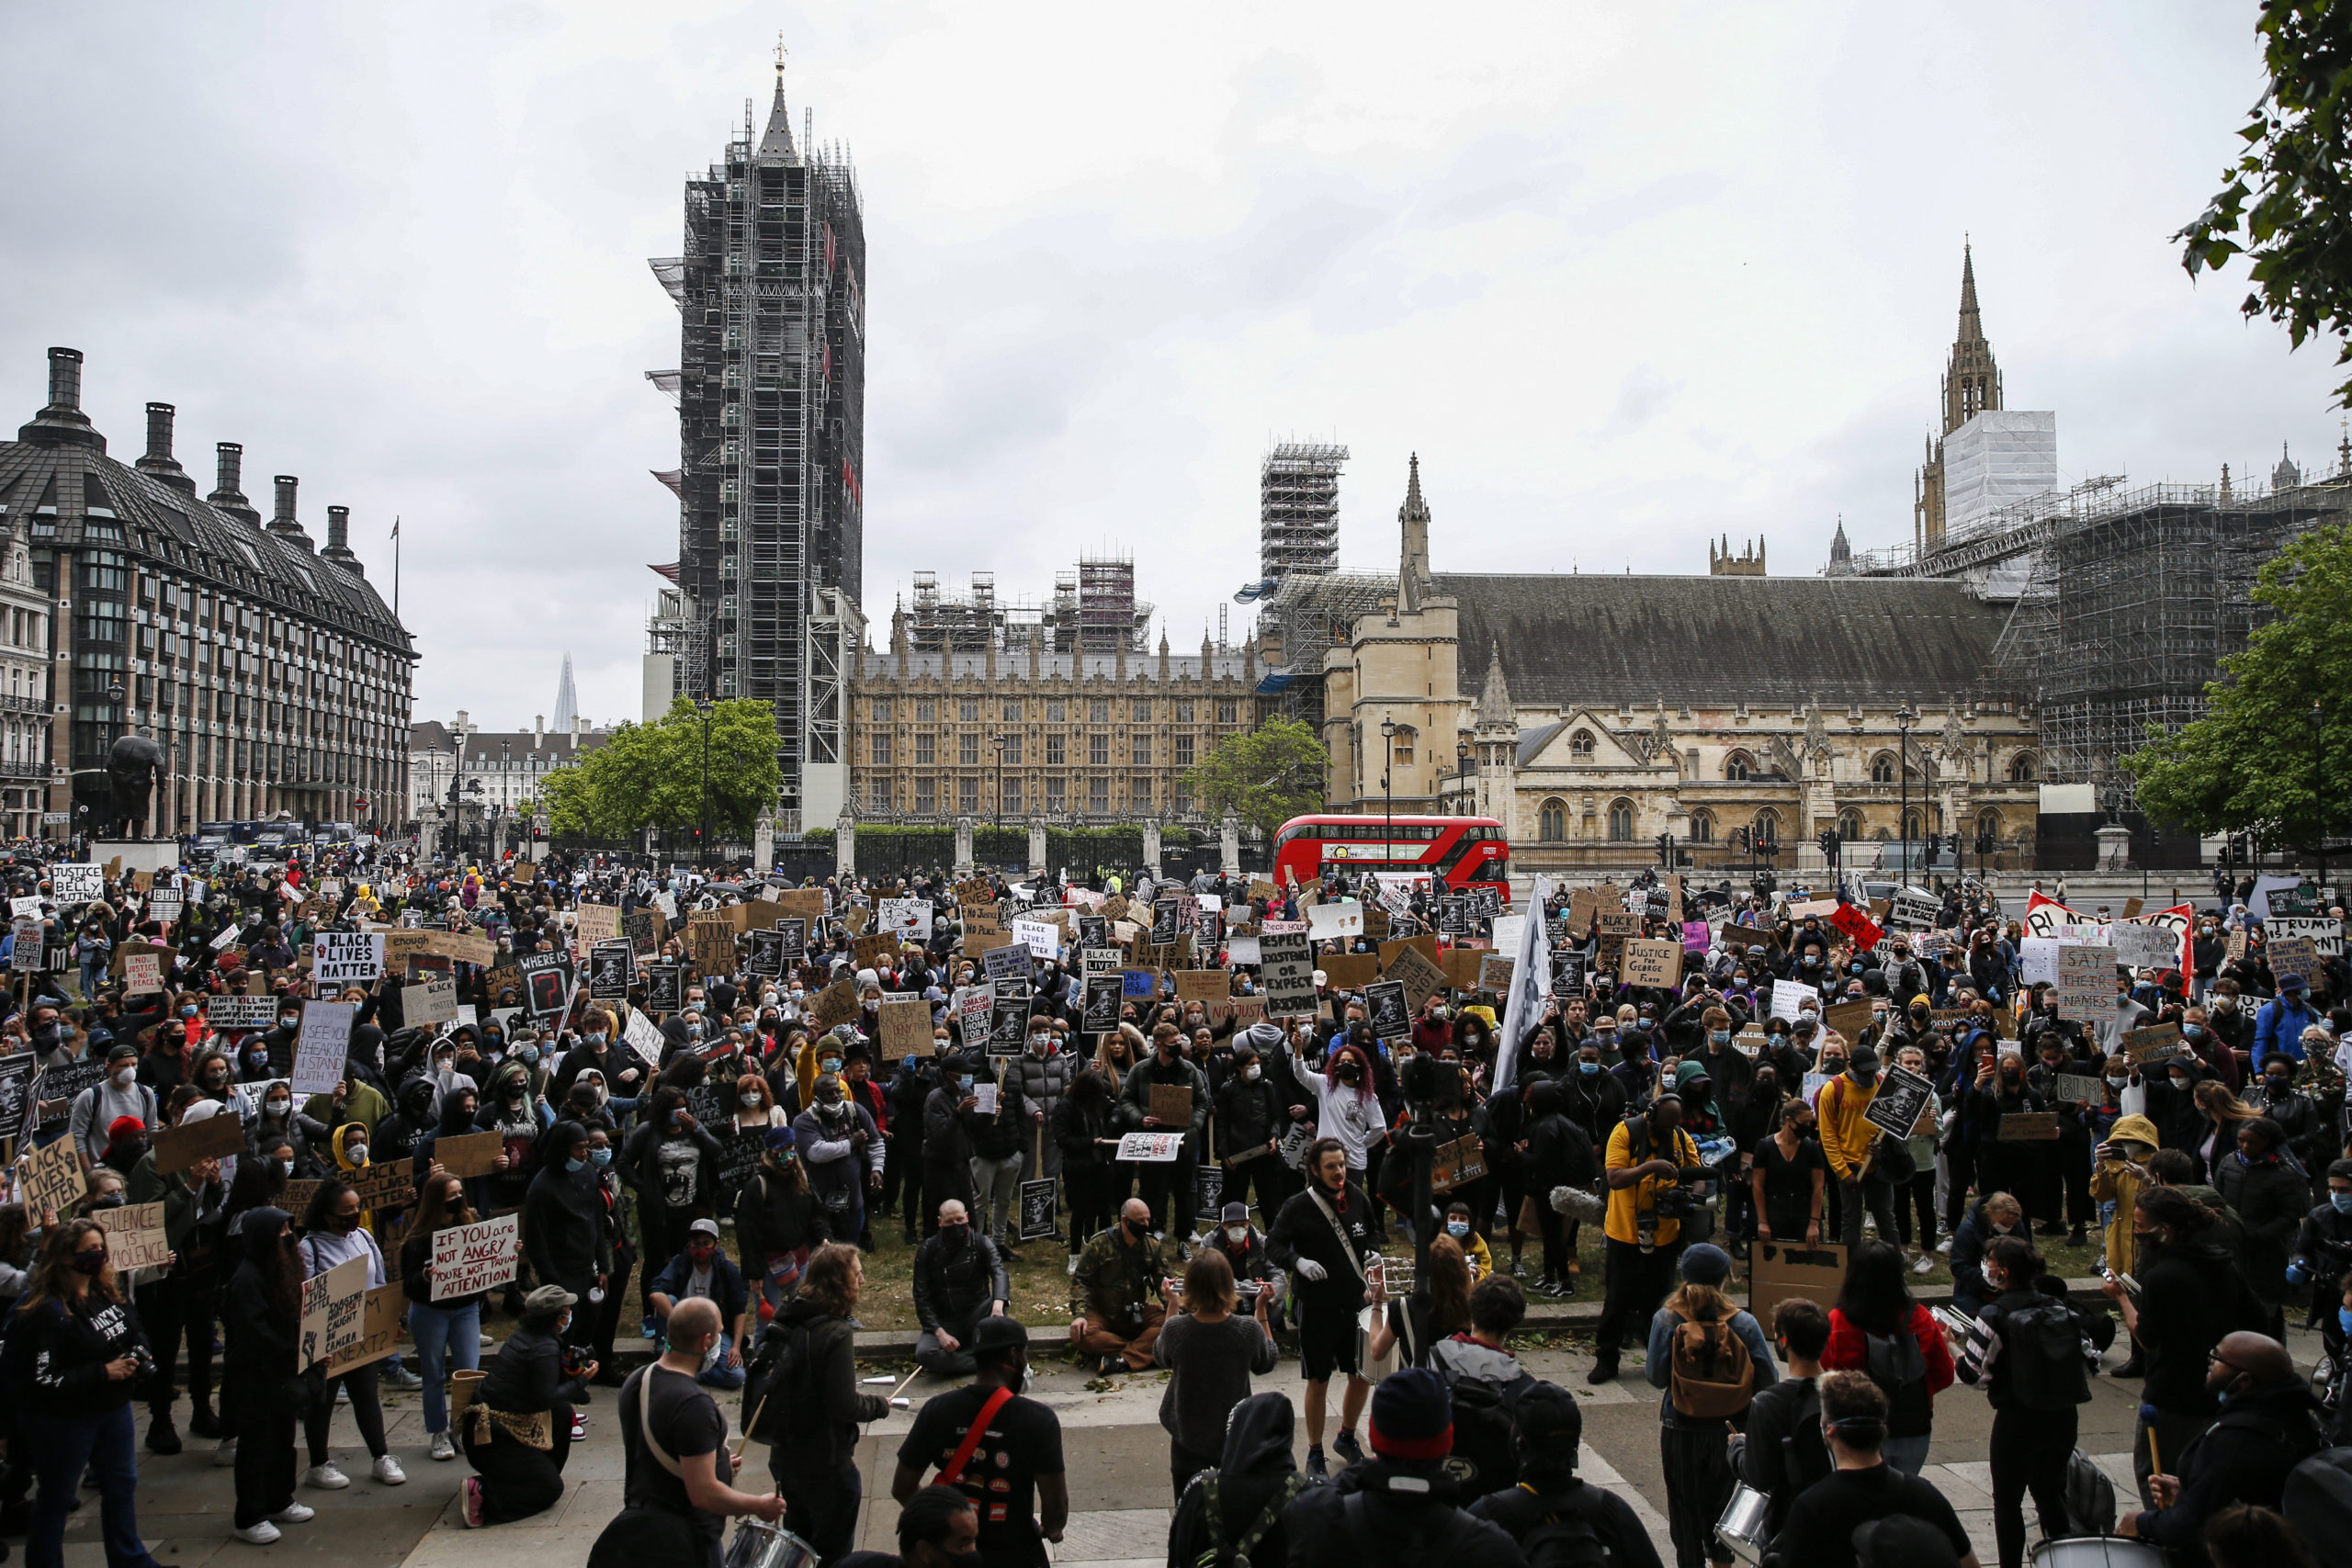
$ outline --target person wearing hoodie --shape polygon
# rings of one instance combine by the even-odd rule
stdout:
[[[2256,1116],[2235,1123],[2235,1149],[2220,1158],[2211,1181],[2226,1205],[2238,1214],[2247,1237],[2245,1278],[2268,1312],[2272,1337],[2284,1339],[2283,1306],[2288,1286],[2287,1268],[2294,1241],[2310,1202],[2309,1180],[2284,1153],[2284,1137],[2277,1123],[2266,1116]]]
[[[864,1232],[865,1203],[880,1190],[885,1151],[882,1139],[869,1111],[848,1099],[841,1078],[829,1071],[816,1078],[809,1105],[791,1122],[797,1152],[811,1190],[826,1212],[828,1225],[834,1235],[853,1242]],[[1018,1229],[1017,1190],[1009,1197],[1008,1229]],[[1018,1093],[1010,1084],[1004,1092],[1009,1102]],[[1011,1161],[1017,1174],[1018,1155]]]
[[[1567,1268],[1576,1252],[1566,1236],[1565,1217],[1550,1201],[1551,1191],[1559,1187],[1589,1188],[1598,1175],[1598,1159],[1582,1129],[1565,1112],[1562,1086],[1551,1079],[1539,1078],[1528,1086],[1522,1134],[1513,1151],[1520,1156],[1526,1190],[1532,1197],[1543,1238],[1543,1274],[1537,1288],[1551,1296],[1565,1297],[1575,1294],[1576,1281]]]
[[[348,1487],[349,1478],[331,1461],[329,1443],[337,1385],[347,1391],[352,1416],[373,1460],[372,1479],[383,1485],[401,1485],[407,1479],[397,1459],[389,1452],[379,1391],[378,1365],[367,1362],[330,1377],[317,1365],[304,1371],[310,1393],[303,1423],[311,1466],[303,1477],[304,1484],[325,1491]],[[303,1277],[310,1280],[354,1258],[366,1260],[368,1289],[380,1287],[388,1280],[381,1251],[367,1225],[358,1193],[343,1179],[332,1178],[322,1180],[304,1213],[300,1251]]]
[[[1267,1068],[1264,1055],[1281,1047],[1280,1026],[1260,1021],[1243,1031],[1233,1047],[1233,1072],[1215,1096],[1215,1124],[1224,1168],[1224,1197],[1246,1201],[1254,1183],[1261,1211],[1271,1215],[1289,1194],[1286,1168],[1274,1151],[1290,1124],[1289,1102]]]
[[[316,1512],[297,1500],[296,1430],[299,1413],[309,1404],[309,1389],[297,1366],[303,1269],[285,1210],[265,1204],[243,1214],[239,1235],[242,1259],[221,1292],[222,1324],[225,1330],[224,1414],[234,1416],[235,1534],[249,1544],[266,1545],[280,1538],[277,1524],[305,1522]]]
[[[153,1089],[137,1081],[138,1048],[126,1042],[109,1046],[106,1055],[106,1078],[74,1095],[68,1115],[68,1123],[85,1170],[99,1161],[110,1139],[112,1126],[124,1118],[135,1118],[141,1126],[150,1130],[161,1126],[160,1103]]]
[[[854,1348],[855,1312],[864,1281],[862,1260],[855,1245],[829,1241],[812,1256],[800,1289],[762,1334],[797,1339],[788,1387],[775,1388],[770,1397],[784,1397],[792,1415],[781,1440],[769,1447],[769,1470],[786,1503],[784,1525],[815,1549],[821,1568],[829,1568],[852,1550],[864,1483],[854,1461],[862,1427],[889,1414],[889,1399],[860,1391]]]
[[[314,1094],[305,1100],[296,1114],[313,1143],[325,1143],[334,1129],[356,1122],[371,1133],[391,1108],[383,1096],[370,1085],[346,1071],[346,1076],[333,1093]]]
[[[1453,1438],[1452,1396],[1442,1377],[1428,1368],[1406,1368],[1383,1380],[1373,1394],[1368,1434],[1374,1458],[1350,1468],[1338,1484],[1309,1488],[1286,1506],[1283,1518],[1295,1568],[1361,1568],[1375,1547],[1381,1560],[1476,1562],[1484,1568],[1524,1568],[1526,1559],[1504,1529],[1457,1507],[1453,1487],[1444,1483]]]
[[[1582,1481],[1576,1473],[1583,1418],[1580,1405],[1571,1393],[1547,1382],[1535,1382],[1516,1398],[1513,1446],[1518,1463],[1518,1485],[1485,1495],[1467,1506],[1470,1516],[1496,1525],[1524,1549],[1535,1533],[1555,1520],[1579,1522],[1591,1530],[1615,1568],[1662,1568],[1657,1551],[1630,1505],[1611,1492]],[[1191,1568],[1191,1564],[1171,1562],[1170,1568]]]
[[[647,1337],[652,1338],[655,1315],[650,1298],[650,1277],[655,1265],[675,1255],[684,1247],[688,1225],[695,1220],[717,1214],[718,1170],[723,1154],[716,1138],[685,1110],[685,1091],[667,1084],[654,1091],[650,1112],[630,1134],[620,1160],[638,1196],[641,1258],[645,1265],[642,1292]]]
[[[813,1248],[833,1236],[826,1215],[811,1190],[797,1156],[797,1136],[788,1125],[773,1125],[765,1131],[761,1163],[736,1196],[733,1215],[743,1272],[773,1313],[797,1289]]]
[[[2285,1348],[2268,1337],[2241,1330],[2218,1341],[2200,1390],[2216,1416],[2196,1438],[2165,1454],[2168,1471],[2152,1478],[2154,1496],[2147,1510],[2125,1513],[2118,1519],[2117,1535],[2153,1542],[2187,1568],[2199,1568],[2210,1561],[2205,1547],[2207,1522],[2227,1506],[2278,1509],[2290,1473],[2324,1445],[2313,1397]]]
[[[378,1164],[410,1163],[419,1140],[435,1129],[436,1121],[432,1109],[438,1091],[431,1079],[419,1076],[401,1083],[393,1093],[393,1109],[376,1124],[370,1147],[373,1160]]]
[[[498,1132],[503,1145],[485,1183],[486,1212],[522,1207],[539,1165],[539,1145],[543,1134],[553,1124],[552,1111],[537,1100],[532,1088],[532,1066],[511,1055],[491,1072],[491,1081],[476,1117],[476,1130]],[[509,1294],[509,1306],[520,1299],[521,1280]]]
[[[558,1285],[586,1303],[592,1292],[611,1287],[614,1264],[603,1196],[590,1165],[590,1131],[578,1122],[560,1122],[545,1137],[546,1157],[526,1193],[521,1228],[524,1252],[536,1280]],[[593,1314],[574,1312],[565,1344],[582,1352],[594,1347]]]
[[[1236,1551],[1256,1563],[1286,1563],[1291,1547],[1282,1517],[1286,1506],[1310,1485],[1294,1460],[1295,1416],[1286,1395],[1268,1391],[1250,1394],[1235,1406],[1221,1434],[1221,1455],[1215,1468],[1200,1472],[1182,1491],[1169,1532],[1168,1568],[1193,1568],[1204,1560],[1224,1561]]]
[[[2177,1466],[2189,1443],[2211,1423],[2218,1393],[2208,1382],[2209,1357],[2229,1332],[2234,1316],[2253,1309],[2253,1297],[2223,1249],[2208,1242],[2217,1221],[2213,1212],[2178,1188],[2159,1187],[2143,1190],[2136,1196],[2134,1226],[2140,1260],[2136,1297],[2110,1274],[2101,1290],[2117,1303],[2145,1369],[2132,1461],[2143,1505],[2156,1506],[2151,1456]]]

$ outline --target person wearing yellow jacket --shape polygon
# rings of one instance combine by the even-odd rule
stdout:
[[[2091,1178],[2090,1195],[2100,1205],[2113,1205],[2104,1231],[2105,1263],[2117,1275],[2134,1275],[2137,1262],[2133,1214],[2137,1193],[2153,1183],[2144,1165],[2160,1145],[2160,1136],[2154,1123],[2143,1114],[2121,1116],[2111,1126],[2107,1140],[2094,1153],[2098,1156]]]
[[[1679,1095],[1669,1091],[1654,1098],[1645,1114],[1619,1122],[1608,1136],[1603,1165],[1606,1184],[1604,1310],[1596,1332],[1596,1359],[1586,1379],[1596,1385],[1617,1378],[1623,1337],[1648,1321],[1671,1286],[1682,1248],[1679,1214],[1660,1204],[1666,1192],[1707,1179],[1695,1143],[1681,1129],[1683,1105]]]
[[[1860,1244],[1865,1205],[1875,1223],[1880,1238],[1892,1242],[1899,1234],[1893,1211],[1891,1184],[1866,1169],[1880,1130],[1865,1117],[1876,1093],[1879,1066],[1877,1053],[1870,1046],[1858,1046],[1848,1055],[1846,1069],[1823,1087],[1815,1102],[1822,1148],[1839,1190],[1841,1243],[1849,1248]]]

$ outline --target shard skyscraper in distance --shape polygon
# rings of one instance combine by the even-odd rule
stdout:
[[[648,375],[679,403],[681,446],[678,468],[660,474],[680,502],[676,561],[653,568],[669,581],[648,629],[648,709],[665,673],[671,694],[697,699],[757,698],[774,704],[782,782],[776,814],[781,831],[831,826],[848,796],[843,671],[861,640],[865,251],[860,198],[845,149],[814,144],[807,119],[795,140],[779,51],[775,94],[763,130],[755,136],[752,106],[747,101],[741,138],[684,187],[684,254],[650,264],[682,313],[680,367]]]

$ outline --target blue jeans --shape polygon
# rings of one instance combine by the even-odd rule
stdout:
[[[26,1448],[36,1466],[40,1488],[27,1534],[26,1560],[30,1568],[62,1568],[63,1537],[68,1513],[85,1467],[95,1471],[100,1483],[102,1529],[108,1568],[146,1568],[155,1562],[139,1535],[135,1508],[135,1421],[127,1405],[96,1416],[65,1417],[28,1411],[18,1416]]]
[[[408,1306],[408,1325],[417,1348],[419,1370],[424,1381],[423,1402],[425,1428],[430,1435],[449,1429],[445,1382],[451,1370],[477,1371],[480,1366],[480,1302],[474,1302],[458,1308],[446,1308],[412,1301]]]
[[[746,1380],[747,1371],[743,1366],[729,1368],[725,1360],[733,1343],[732,1331],[722,1331],[715,1348],[715,1359],[696,1380],[705,1386],[727,1390],[741,1389]],[[666,1350],[669,1345],[665,1335],[662,1342]]]
[[[1889,1468],[1906,1476],[1917,1477],[1923,1467],[1931,1445],[1932,1433],[1910,1437],[1889,1438],[1883,1440],[1883,1452]]]

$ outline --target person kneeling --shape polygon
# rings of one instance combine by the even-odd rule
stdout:
[[[477,1473],[463,1484],[464,1519],[469,1528],[505,1523],[544,1512],[562,1495],[562,1472],[571,1442],[573,1405],[598,1368],[593,1360],[567,1377],[560,1340],[578,1298],[560,1286],[546,1285],[528,1294],[518,1329],[500,1349],[458,1422],[463,1451]]]

